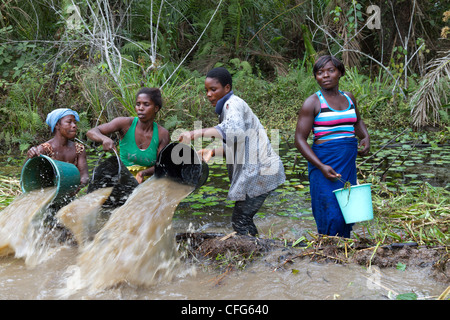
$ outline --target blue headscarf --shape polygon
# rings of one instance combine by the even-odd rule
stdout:
[[[73,115],[74,116],[76,121],[78,122],[80,121],[79,116],[77,112],[67,108],[60,108],[54,110],[47,115],[46,123],[50,126],[51,130],[51,132],[53,132],[56,125],[59,120],[65,116],[69,115]]]

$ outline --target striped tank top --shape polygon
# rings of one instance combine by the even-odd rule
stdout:
[[[313,127],[314,141],[319,140],[328,140],[355,137],[355,132],[354,125],[357,120],[354,104],[348,95],[341,91],[339,92],[346,97],[350,105],[344,110],[335,110],[329,106],[320,90],[315,94],[319,97],[321,108],[317,116],[315,117]]]

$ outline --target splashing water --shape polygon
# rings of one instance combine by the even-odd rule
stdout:
[[[68,267],[68,273],[73,274],[67,278],[67,287],[68,291],[86,288],[96,291],[124,283],[139,286],[153,285],[163,279],[171,279],[174,268],[179,264],[174,234],[172,228],[172,217],[179,202],[193,191],[194,187],[177,183],[166,178],[150,178],[135,189],[133,193],[124,205],[114,211],[105,226],[98,232],[93,241],[87,244],[79,255],[77,265]],[[71,294],[67,292],[63,295]]]
[[[108,188],[102,188],[78,198],[59,210],[56,216],[61,223],[72,232],[79,246],[83,246],[85,242],[91,239],[100,228],[100,223],[103,219],[100,219],[101,208],[102,204],[106,201],[114,188],[110,187]]]
[[[10,205],[0,212],[0,256],[15,253],[16,258],[24,258],[27,265],[33,267],[47,258],[51,255],[51,243],[50,239],[52,234],[44,224],[45,211],[49,204],[56,194],[56,187],[50,187],[50,188],[34,190],[20,195],[13,200]]]

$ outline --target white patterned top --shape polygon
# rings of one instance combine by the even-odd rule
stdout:
[[[273,149],[266,132],[259,120],[244,100],[233,94],[225,103],[219,118],[220,124],[215,127],[221,134],[223,139],[228,172],[231,184],[228,194],[228,199],[234,201],[241,201],[246,199],[246,195],[252,198],[273,190],[285,181],[284,167],[279,156]]]

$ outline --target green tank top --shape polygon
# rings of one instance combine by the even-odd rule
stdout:
[[[132,124],[123,138],[119,144],[120,150],[120,158],[126,167],[136,165],[138,165],[146,167],[150,167],[155,165],[157,158],[157,152],[159,145],[158,125],[155,121],[153,124],[153,133],[151,142],[148,148],[144,150],[139,149],[136,144],[135,137],[135,129],[139,118],[135,117]]]

